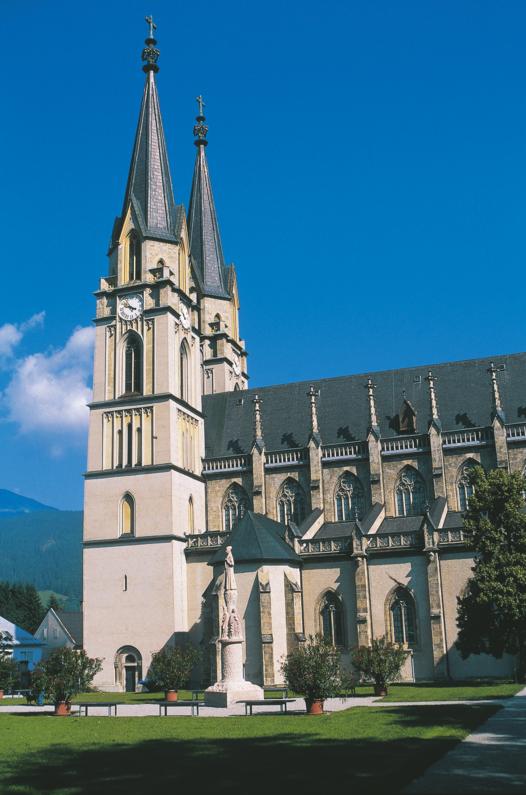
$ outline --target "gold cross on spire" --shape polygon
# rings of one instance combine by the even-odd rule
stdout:
[[[150,15],[145,17],[145,20],[149,26],[149,38],[152,39],[154,38],[154,32],[157,28],[157,26],[153,21],[153,17]]]
[[[197,102],[199,107],[199,115],[200,117],[204,117],[203,109],[205,105],[202,95],[199,95],[196,99]]]

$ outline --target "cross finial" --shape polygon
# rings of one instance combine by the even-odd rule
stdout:
[[[433,420],[438,420],[439,418],[437,400],[435,386],[435,381],[438,380],[436,376],[435,377],[430,369],[425,379],[429,385],[429,391],[431,412],[431,416]]]
[[[376,410],[376,406],[375,402],[374,391],[377,388],[370,377],[365,385],[368,394],[369,412],[369,420],[371,428],[376,428],[378,425]]]
[[[261,403],[262,401],[258,394],[256,394],[253,399],[254,409],[254,436],[256,440],[261,440],[263,437],[262,423],[261,412]]]
[[[196,100],[198,104],[199,110],[199,117],[202,117],[204,120],[204,116],[203,109],[205,105],[202,95],[196,96]]]
[[[154,32],[157,28],[157,25],[154,23],[153,18],[151,15],[145,17],[145,21],[149,26],[149,38],[152,39],[154,38]]]
[[[307,394],[310,399],[311,417],[311,431],[314,435],[319,433],[319,429],[317,411],[317,400],[319,393],[312,384]]]
[[[500,395],[499,387],[497,379],[497,375],[498,369],[492,361],[487,371],[490,374],[492,383],[493,397],[494,407],[495,411],[499,413],[502,412],[502,405]]]

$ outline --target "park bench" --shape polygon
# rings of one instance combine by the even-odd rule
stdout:
[[[79,718],[83,713],[84,708],[84,716],[87,717],[89,708],[96,707],[102,707],[107,708],[108,716],[111,716],[112,712],[112,708],[114,711],[114,715],[117,716],[117,708],[123,703],[115,702],[82,702],[72,706],[79,706]]]
[[[153,701],[147,703],[156,704],[159,708],[159,716],[162,716],[162,712],[164,709],[164,716],[167,716],[167,711],[169,708],[190,707],[192,716],[196,715],[199,716],[199,707],[204,705],[204,701],[200,701],[196,699],[190,700],[164,701]]]
[[[268,699],[263,699],[245,700],[241,701],[245,706],[245,715],[253,715],[253,706],[279,706],[281,714],[287,712],[287,705],[295,701],[293,698],[270,698]]]
[[[192,700],[197,701],[204,701],[204,696],[205,690],[203,689],[195,689],[191,691],[191,696]]]

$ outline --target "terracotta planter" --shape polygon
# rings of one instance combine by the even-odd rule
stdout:
[[[387,696],[387,685],[381,684],[375,684],[374,687],[374,695],[377,696]]]
[[[307,714],[312,715],[318,715],[323,714],[324,699],[305,699]]]
[[[169,702],[174,702],[178,700],[178,691],[176,690],[169,690],[165,691],[165,700]]]
[[[54,716],[68,716],[70,713],[71,705],[64,701],[60,701],[55,704]]]

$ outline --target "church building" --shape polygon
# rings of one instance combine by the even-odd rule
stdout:
[[[457,599],[470,575],[472,556],[463,540],[463,517],[471,492],[469,474],[473,465],[523,472],[526,461],[526,353],[249,389],[247,355],[240,329],[237,272],[224,258],[207,160],[208,131],[201,97],[194,131],[196,156],[188,210],[175,204],[156,81],[159,53],[152,22],[143,53],[145,85],[123,206],[111,233],[108,270],[96,292],[96,339],[85,492],[84,547],[84,648],[105,663],[94,684],[108,690],[134,690],[147,675],[153,651],[189,639],[203,650],[200,686],[220,680],[218,595],[222,584],[225,545],[232,545],[239,593],[238,609],[243,622],[246,679],[264,686],[282,682],[281,660],[310,634],[321,633],[340,650],[345,664],[353,647],[384,635],[410,649],[403,673],[406,680],[509,676],[515,660],[478,655],[462,660],[455,647]]]

